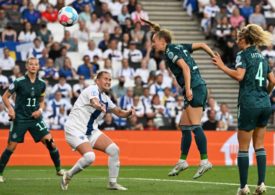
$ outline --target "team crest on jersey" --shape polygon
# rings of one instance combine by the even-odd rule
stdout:
[[[84,140],[86,138],[83,136],[78,137],[82,140]]]
[[[168,53],[168,58],[172,60],[174,56],[175,55],[171,52]]]
[[[14,84],[13,83],[9,86],[9,90],[13,90],[14,88]]]
[[[13,139],[16,139],[17,138],[17,134],[15,133],[13,133],[12,136]]]

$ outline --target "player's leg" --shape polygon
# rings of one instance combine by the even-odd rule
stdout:
[[[110,157],[108,158],[109,176],[109,180],[108,189],[115,190],[126,190],[128,189],[124,187],[117,183],[117,179],[119,174],[120,163],[119,158],[119,148],[108,136],[103,133],[97,138],[97,139],[94,144],[93,148],[101,151],[106,153]]]
[[[16,148],[16,147],[18,143],[16,142],[9,142],[6,148],[3,152],[0,158],[0,182],[4,182],[3,173],[6,166],[11,156]]]
[[[181,145],[181,155],[179,160],[175,166],[168,174],[168,176],[174,176],[178,175],[181,171],[185,170],[188,168],[188,164],[186,160],[186,159],[188,155],[192,140],[191,129],[191,123],[189,119],[185,110],[184,110],[181,116],[181,120],[180,124],[182,132]]]
[[[4,182],[3,173],[6,166],[11,156],[15,150],[18,143],[20,143],[24,142],[24,136],[27,130],[27,129],[26,125],[22,124],[19,125],[17,122],[12,122],[11,124],[8,141],[8,144],[6,148],[3,152],[0,159],[0,182]]]
[[[240,187],[238,190],[238,194],[249,194],[250,192],[250,191],[247,185],[248,174],[249,164],[249,157],[248,152],[250,143],[252,136],[253,131],[238,130],[238,135],[239,148],[238,157],[238,163],[239,173],[240,183]]]
[[[265,182],[266,168],[266,152],[264,146],[264,137],[266,130],[266,126],[270,117],[272,113],[272,109],[270,108],[263,108],[265,109],[261,109],[261,113],[259,118],[258,119],[257,127],[253,133],[253,144],[255,151],[257,164],[258,174],[258,178],[257,187],[254,194],[262,194],[267,191],[266,190]]]

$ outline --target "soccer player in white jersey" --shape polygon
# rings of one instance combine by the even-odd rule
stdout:
[[[98,129],[98,123],[104,116],[107,110],[120,117],[124,117],[125,118],[135,114],[134,110],[123,110],[115,105],[105,93],[111,88],[111,76],[109,72],[105,71],[101,71],[97,76],[95,85],[90,86],[83,90],[75,103],[67,121],[65,125],[65,135],[67,143],[74,149],[78,151],[82,156],[70,170],[66,171],[61,181],[61,187],[64,191],[68,189],[68,185],[73,176],[81,171],[95,161],[95,156],[93,149],[99,150],[106,153],[109,157],[108,161],[109,171],[109,178],[108,189],[117,190],[126,190],[128,189],[117,183],[117,179],[119,172],[119,148],[110,138]]]

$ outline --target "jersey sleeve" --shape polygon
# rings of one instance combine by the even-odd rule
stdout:
[[[91,87],[89,91],[87,88],[88,92],[88,96],[89,100],[90,100],[94,98],[100,99],[99,98],[99,92],[98,88],[93,86],[94,87]]]
[[[175,65],[179,59],[183,59],[182,54],[179,49],[173,48],[175,47],[170,47],[168,52],[167,55],[168,59],[171,60]]]
[[[8,89],[10,94],[12,94],[16,92],[18,87],[18,82],[16,79],[9,87]]]
[[[194,52],[193,51],[192,46],[192,44],[181,44],[183,45],[185,50],[186,50],[190,53]]]
[[[243,58],[241,54],[238,54],[236,58],[236,62],[235,66],[236,70],[237,68],[241,68],[246,69],[246,65],[247,67],[246,63]]]

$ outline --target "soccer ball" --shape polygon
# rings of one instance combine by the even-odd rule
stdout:
[[[76,10],[73,8],[69,6],[68,6],[61,8],[59,11],[58,15],[58,19],[59,23],[63,25],[64,26],[68,27],[73,25],[77,22],[78,18],[78,14]]]

